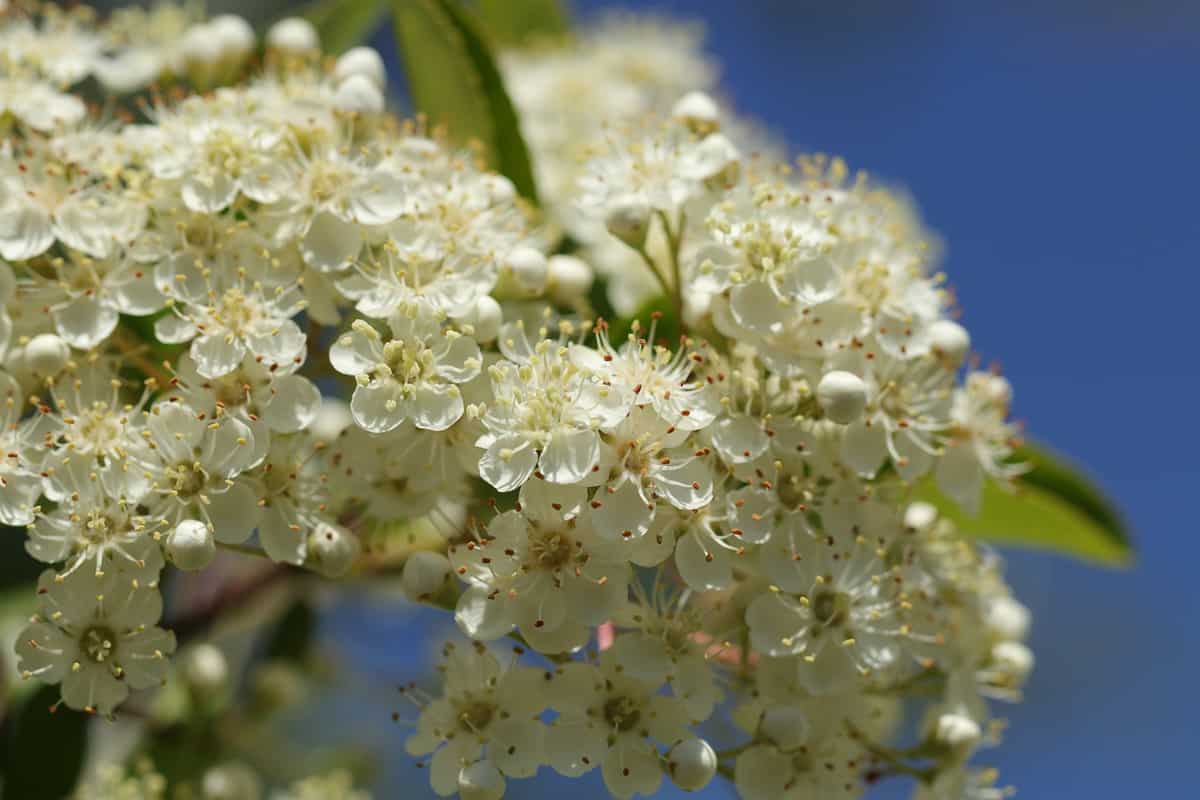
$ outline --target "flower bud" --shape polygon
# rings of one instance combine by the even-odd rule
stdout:
[[[982,738],[982,731],[980,726],[975,720],[963,714],[953,713],[946,713],[938,716],[934,728],[933,735],[936,741],[953,749],[970,751],[976,747]]]
[[[387,82],[386,67],[378,51],[371,47],[359,46],[348,50],[339,57],[334,68],[333,76],[335,83],[340,84],[352,75],[360,75],[368,78],[381,91],[385,89]]]
[[[273,49],[288,53],[300,55],[318,51],[320,47],[319,35],[315,27],[305,19],[297,17],[290,17],[281,20],[272,25],[266,35],[266,45]]]
[[[546,257],[539,251],[531,247],[521,246],[510,252],[506,260],[507,267],[519,287],[524,290],[531,293],[539,293],[545,289],[548,273],[548,265]]]
[[[966,330],[958,324],[950,320],[937,320],[929,326],[930,345],[934,353],[947,368],[956,369],[963,363],[969,351],[970,345],[970,339]]]
[[[195,71],[197,67],[204,67],[214,65],[221,60],[221,42],[217,40],[216,32],[209,23],[198,23],[185,31],[179,42],[179,51],[188,67]]]
[[[432,551],[416,551],[409,556],[404,566],[402,574],[402,585],[405,596],[412,602],[423,602],[437,595],[446,584],[452,571],[451,565],[445,555]]]
[[[337,109],[347,112],[376,113],[383,111],[385,104],[384,96],[378,87],[369,77],[362,75],[350,75],[338,85],[334,98],[334,104]]]
[[[54,334],[45,333],[35,336],[25,345],[24,356],[26,365],[33,372],[40,375],[54,375],[64,368],[70,356],[70,348],[62,338]]]
[[[764,711],[760,724],[761,732],[779,747],[785,750],[792,750],[805,744],[809,737],[811,723],[803,710],[795,706],[775,706]]]
[[[261,781],[252,769],[242,763],[230,762],[212,767],[205,771],[201,782],[202,800],[260,800],[262,793]]]
[[[218,43],[221,52],[224,57],[232,61],[240,61],[250,54],[254,49],[257,41],[254,30],[244,18],[234,14],[222,14],[212,18],[208,24],[211,33]]]
[[[720,127],[720,110],[716,102],[708,94],[698,91],[693,91],[685,95],[677,101],[672,110],[672,117],[684,123],[694,132],[701,135],[709,133]]]
[[[938,514],[937,508],[927,502],[916,501],[907,507],[904,514],[904,527],[911,533],[925,533],[937,522]]]
[[[504,795],[506,784],[504,777],[493,763],[487,760],[481,760],[460,769],[458,780],[458,789],[461,800],[500,800]]]
[[[309,535],[307,543],[307,556],[305,564],[326,577],[335,578],[345,575],[350,569],[359,555],[361,549],[359,541],[356,536],[340,526],[322,523],[316,526]]]
[[[855,374],[843,371],[832,371],[823,376],[818,385],[816,393],[818,402],[828,418],[839,424],[849,424],[858,420],[864,411],[867,398],[867,387],[864,381]]]
[[[648,234],[652,211],[648,205],[635,197],[628,197],[615,203],[609,210],[604,223],[609,233],[636,250],[643,249]]]
[[[204,697],[210,697],[221,694],[227,687],[229,676],[228,664],[222,650],[209,643],[200,643],[187,649],[182,656],[180,665],[182,675],[189,688],[197,695]]]
[[[548,282],[552,297],[557,303],[568,304],[584,296],[590,289],[594,280],[592,268],[584,260],[568,255],[555,255],[548,258]]]
[[[1030,613],[1027,607],[1008,595],[999,595],[990,599],[984,611],[984,622],[990,634],[997,639],[1005,641],[1019,641],[1026,637],[1030,624]]]
[[[668,753],[668,771],[672,781],[678,787],[689,792],[702,790],[709,783],[716,773],[718,762],[715,752],[708,742],[699,738],[693,737],[677,743]]]
[[[215,554],[215,544],[212,532],[206,524],[197,520],[188,519],[181,522],[168,534],[166,542],[166,554],[168,559],[180,569],[191,571],[202,569],[210,564]]]

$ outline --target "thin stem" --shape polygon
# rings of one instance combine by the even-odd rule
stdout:
[[[680,253],[684,228],[686,221],[686,216],[684,212],[680,212],[678,228],[674,230],[667,215],[664,211],[658,211],[660,219],[664,227],[668,242],[668,255],[671,272],[671,287],[668,292],[681,327],[683,331],[683,294],[682,277],[680,263]]]

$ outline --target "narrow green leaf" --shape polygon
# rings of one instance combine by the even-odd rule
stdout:
[[[478,13],[483,26],[499,43],[517,45],[525,43],[532,39],[565,36],[569,31],[569,17],[560,0],[478,0]]]
[[[416,109],[426,114],[433,124],[444,124],[452,138],[461,143],[477,139],[482,145],[489,165],[511,180],[521,195],[535,204],[537,200],[532,167],[527,149],[519,129],[518,119],[489,46],[475,20],[464,11],[457,0],[392,0],[398,47],[404,64],[411,97]]]
[[[56,711],[51,711],[60,698],[59,686],[47,685],[24,697],[12,708],[4,726],[6,735],[3,770],[4,797],[21,798],[64,798],[74,789],[82,768],[87,744],[88,715],[61,707]]]
[[[989,481],[985,487],[979,515],[972,517],[939,492],[930,478],[917,487],[916,496],[935,505],[943,515],[951,519],[967,534],[999,543],[1055,551],[1097,564],[1116,567],[1130,565],[1134,559],[1134,552],[1127,527],[1116,507],[1093,482],[1064,460],[1042,448],[1026,445],[1016,452],[1013,461],[1029,465],[1030,469],[1018,478],[1011,489]]]
[[[306,7],[303,14],[319,31],[323,51],[339,54],[364,40],[381,21],[384,10],[383,0],[321,0]]]

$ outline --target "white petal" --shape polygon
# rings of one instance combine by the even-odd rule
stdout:
[[[490,641],[500,638],[512,630],[513,624],[507,613],[502,599],[489,599],[489,591],[481,587],[469,587],[459,598],[455,614],[456,622],[465,635],[479,641]]]
[[[315,420],[321,405],[321,395],[319,389],[308,379],[298,375],[285,375],[275,380],[271,388],[273,396],[263,412],[263,417],[268,426],[273,430],[284,433],[289,433],[305,429]]]
[[[539,468],[546,481],[568,484],[579,482],[590,473],[599,460],[600,450],[600,440],[596,432],[589,429],[554,431],[539,460]]]
[[[537,453],[531,444],[519,435],[505,435],[497,438],[488,446],[479,463],[479,471],[480,477],[501,492],[512,491],[522,486],[532,475],[537,465]]]
[[[398,385],[390,379],[357,386],[351,399],[351,409],[354,420],[361,427],[371,433],[382,433],[398,428],[405,418],[405,405]]]
[[[206,378],[220,378],[234,371],[240,364],[247,351],[239,338],[221,333],[215,333],[193,339],[189,351],[199,373]]]
[[[101,304],[95,297],[80,296],[62,308],[54,311],[56,329],[60,336],[73,346],[82,349],[91,349],[100,343],[115,329],[119,319],[118,312]]]
[[[682,577],[689,587],[697,591],[723,589],[729,585],[732,579],[731,557],[729,551],[719,546],[710,537],[702,537],[694,532],[689,532],[678,540],[675,555],[675,563]]]
[[[361,233],[356,224],[344,221],[329,213],[323,212],[316,215],[300,244],[301,253],[305,263],[319,270],[327,272],[337,271],[349,266],[362,248],[363,241]]]

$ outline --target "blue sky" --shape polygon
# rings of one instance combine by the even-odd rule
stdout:
[[[742,111],[769,123],[794,149],[832,152],[910,190],[947,245],[945,266],[979,353],[1000,363],[1015,387],[1015,411],[1032,435],[1083,463],[1125,509],[1140,547],[1139,564],[1129,572],[1098,571],[1055,556],[1010,552],[1010,578],[1036,615],[1032,644],[1039,660],[1024,705],[1008,709],[1009,741],[988,757],[1028,797],[1175,797],[1195,781],[1196,664],[1200,658],[1196,567],[1200,554],[1200,530],[1192,504],[1200,471],[1194,405],[1200,394],[1197,323],[1200,288],[1200,4],[1155,0],[1135,4],[1080,0],[996,3],[884,0],[820,3],[797,0],[679,0],[622,7],[662,9],[708,22],[710,49],[723,64],[724,86]],[[415,667],[411,650],[394,647],[429,624],[355,602],[331,619],[330,634],[350,646],[361,669],[380,680],[401,681]],[[550,779],[536,789],[514,786],[510,797],[549,797],[570,786],[579,800],[603,796],[596,781],[581,787]],[[401,758],[388,771],[410,798],[422,778]],[[371,738],[399,753],[403,731],[383,728]],[[576,2],[585,14],[613,3]],[[713,788],[703,797],[732,797],[727,789]]]

